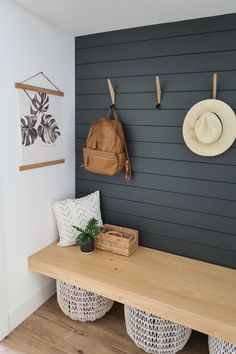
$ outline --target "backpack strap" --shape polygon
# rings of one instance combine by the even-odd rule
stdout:
[[[126,181],[130,181],[132,173],[131,167],[131,163],[130,160],[127,146],[125,137],[123,131],[123,129],[121,129],[122,138],[124,143],[125,152],[126,156],[125,167],[125,179]],[[107,114],[108,119],[111,112],[112,113],[116,120],[120,122],[120,121],[116,112],[114,106],[110,106],[110,108]]]

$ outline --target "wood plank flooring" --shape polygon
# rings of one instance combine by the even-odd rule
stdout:
[[[27,319],[6,338],[0,344],[0,354],[141,354],[145,352],[137,347],[126,333],[123,312],[123,305],[116,303],[108,314],[101,319],[94,322],[89,322],[83,323],[71,320],[62,313],[56,301],[55,296],[50,299]],[[194,331],[190,340],[184,349],[179,354],[208,354],[207,336]]]

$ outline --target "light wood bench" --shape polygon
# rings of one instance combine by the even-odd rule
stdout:
[[[93,255],[83,255],[77,246],[60,248],[54,243],[28,258],[28,262],[30,270],[71,284],[91,291],[119,302],[135,307],[176,322],[196,330],[236,344],[236,271],[234,270],[198,261],[143,247],[139,247],[131,257],[120,256],[97,250]]]

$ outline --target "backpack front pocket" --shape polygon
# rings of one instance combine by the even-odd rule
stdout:
[[[103,174],[112,176],[116,174],[120,171],[119,160],[117,155],[113,152],[106,152],[98,150],[88,149],[90,148],[84,148],[83,150],[84,164],[84,168],[89,171],[95,173]]]

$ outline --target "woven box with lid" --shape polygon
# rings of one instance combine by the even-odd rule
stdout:
[[[97,235],[96,240],[96,248],[102,250],[121,255],[128,256],[134,252],[138,246],[138,239],[139,237],[138,230],[127,228],[122,227],[109,224],[104,224],[102,232]]]

